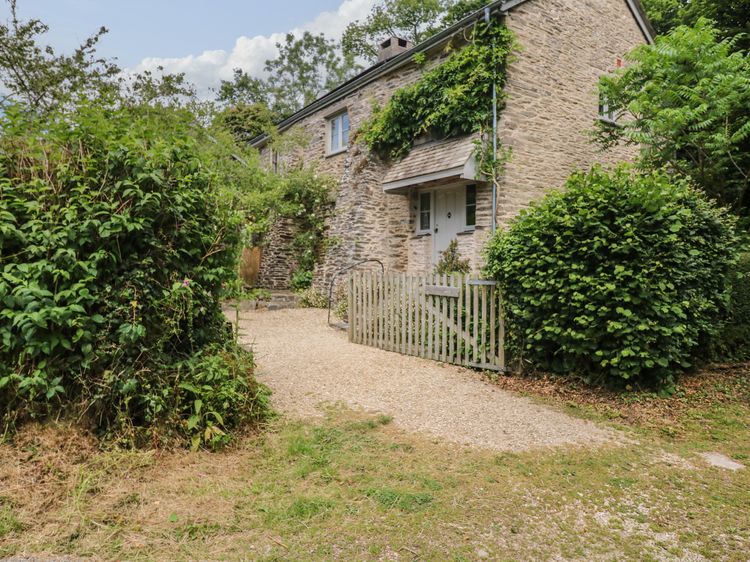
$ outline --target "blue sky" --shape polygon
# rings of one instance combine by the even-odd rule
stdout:
[[[152,69],[160,65],[173,72],[185,72],[202,90],[217,85],[220,79],[230,77],[233,68],[239,67],[255,75],[261,75],[264,61],[275,54],[275,44],[286,32],[308,30],[338,37],[349,22],[366,15],[375,0],[263,0],[150,0],[18,0],[20,16],[39,18],[49,25],[48,42],[58,49],[70,50],[103,25],[110,30],[101,43],[99,51],[104,56],[117,58],[121,66],[135,70]],[[9,11],[4,0],[0,14],[5,21]]]

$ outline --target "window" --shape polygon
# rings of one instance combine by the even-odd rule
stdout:
[[[476,226],[476,185],[468,185],[466,188],[466,214],[465,212],[466,220],[466,226],[472,228]]]
[[[611,108],[609,102],[604,94],[600,92],[599,99],[599,119],[609,122],[614,123],[616,122],[616,115],[614,109]]]
[[[346,150],[349,140],[349,136],[350,126],[348,112],[343,112],[329,119],[328,124],[329,133],[328,146],[328,154],[334,154]]]
[[[421,233],[426,233],[430,232],[431,226],[431,212],[432,192],[424,192],[419,194],[419,226],[418,231]]]

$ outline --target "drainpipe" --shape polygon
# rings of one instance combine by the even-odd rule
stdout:
[[[492,154],[494,166],[496,164],[497,156],[497,132],[498,125],[497,102],[497,82],[496,73],[497,69],[493,67],[492,103],[493,114],[492,137],[493,150]],[[496,230],[497,196],[497,182],[495,177],[493,177],[492,185],[491,228],[491,233],[494,234]],[[485,6],[485,21],[488,26],[491,24],[490,6]],[[494,59],[496,45],[493,39],[493,61]]]

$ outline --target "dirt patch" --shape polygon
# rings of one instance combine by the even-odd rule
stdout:
[[[727,456],[716,452],[706,452],[698,455],[711,466],[728,470],[735,471],[743,469],[744,465],[733,460]]]
[[[648,391],[619,392],[602,388],[592,388],[577,381],[543,374],[528,376],[501,376],[493,381],[498,388],[544,399],[554,404],[588,407],[606,416],[631,425],[654,427],[662,427],[666,424],[678,426],[691,410],[704,410],[708,407],[724,404],[750,404],[750,363],[730,365],[714,365],[698,373],[685,375],[679,380],[673,395],[663,397]]]
[[[321,415],[321,404],[341,402],[352,408],[393,416],[395,423],[406,429],[426,433],[453,442],[497,450],[520,450],[569,444],[592,445],[622,440],[617,433],[505,391],[483,379],[478,373],[465,369],[349,343],[345,334],[326,326],[326,311],[308,309],[266,311],[249,311],[241,315],[240,328],[241,341],[255,350],[258,379],[271,387],[274,393],[272,400],[278,409],[303,417]]]

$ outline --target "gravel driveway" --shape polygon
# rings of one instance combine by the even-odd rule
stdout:
[[[502,390],[484,381],[478,373],[466,369],[350,343],[345,333],[326,326],[326,311],[311,309],[242,312],[240,323],[241,342],[254,348],[258,368],[257,377],[273,390],[272,402],[280,411],[303,417],[321,415],[321,405],[340,402],[352,408],[390,415],[399,427],[428,434],[453,442],[498,450],[519,450],[568,444],[589,445],[621,440],[616,433]]]

